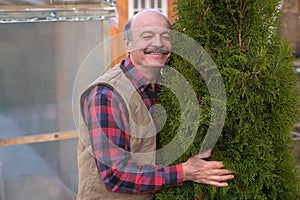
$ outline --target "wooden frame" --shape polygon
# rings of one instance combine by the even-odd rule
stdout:
[[[3,139],[0,139],[0,147],[3,146],[11,146],[15,145],[26,144],[42,142],[46,142],[62,140],[78,138],[78,135],[76,131],[70,131],[68,132],[60,132],[41,134],[35,135],[31,135],[19,137]]]

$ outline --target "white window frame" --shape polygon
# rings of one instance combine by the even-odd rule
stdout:
[[[141,0],[137,0],[138,2],[138,8],[134,8],[134,1],[136,0],[128,0],[128,17],[131,18],[135,13],[136,12],[140,11],[144,9],[156,9],[161,10],[164,15],[168,16],[168,0],[161,0],[161,8],[158,8],[158,0],[154,0],[155,4],[154,7],[151,7],[151,0],[145,0],[145,8],[142,8],[141,5]]]

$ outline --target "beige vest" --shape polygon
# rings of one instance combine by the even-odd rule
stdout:
[[[127,108],[129,116],[129,127],[131,156],[134,161],[139,164],[155,164],[156,136],[155,126],[146,106],[134,87],[130,81],[119,66],[116,66],[100,77],[93,83],[85,91],[81,97],[81,113],[82,109],[83,101],[94,85],[101,83],[113,88],[122,98]],[[79,180],[77,200],[127,200],[131,199],[136,200],[140,200],[151,199],[151,195],[134,195],[121,193],[111,192],[107,190],[99,174],[96,166],[94,154],[92,150],[86,125],[81,114],[79,121],[80,125],[77,157],[78,163]]]

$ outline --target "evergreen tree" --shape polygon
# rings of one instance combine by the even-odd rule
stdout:
[[[229,186],[225,188],[218,188],[186,181],[183,186],[164,189],[155,193],[155,199],[183,199],[231,200],[252,199],[275,199],[292,200],[299,199],[299,177],[291,147],[291,139],[290,134],[298,115],[298,94],[296,88],[296,82],[297,78],[293,70],[293,57],[288,43],[281,35],[279,0],[221,0],[217,1],[209,0],[185,0],[176,2],[177,21],[173,24],[173,29],[192,38],[205,49],[214,61],[220,72],[225,86],[226,96],[226,117],[221,136],[213,149],[211,159],[223,161],[226,167],[234,173],[235,178],[229,181]],[[207,84],[203,77],[191,63],[178,55],[174,54],[169,65],[178,71],[188,80],[196,94],[199,104],[200,119],[195,122],[199,124],[198,130],[192,144],[187,150],[175,163],[184,162],[190,157],[198,153],[210,124],[212,100]],[[178,100],[171,89],[165,88],[159,95],[159,99],[169,117],[159,135],[159,147],[163,148],[173,139],[180,125],[182,113]],[[189,44],[181,43],[179,48],[191,52],[192,56],[198,56],[196,50],[189,48]],[[177,87],[178,92],[187,96],[185,87]],[[166,157],[175,152],[165,152]],[[176,83],[176,75],[170,81]],[[181,148],[179,144],[176,148]],[[189,101],[188,97],[184,100]]]

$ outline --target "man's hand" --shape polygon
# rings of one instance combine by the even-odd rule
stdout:
[[[234,178],[233,174],[228,170],[224,168],[224,166],[222,162],[214,161],[206,161],[202,159],[210,157],[212,151],[208,151],[208,152],[198,155],[192,157],[186,162],[182,164],[183,172],[183,180],[186,181],[192,181],[200,183],[207,184],[218,187],[224,187],[228,186],[228,182],[223,182],[233,178]]]

